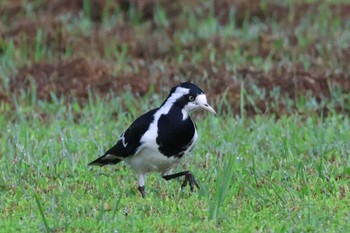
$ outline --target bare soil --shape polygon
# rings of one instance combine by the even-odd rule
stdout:
[[[167,90],[181,81],[189,79],[197,83],[209,94],[211,99],[219,101],[225,93],[235,113],[240,111],[240,102],[243,80],[246,93],[254,98],[254,103],[245,102],[245,110],[250,115],[265,113],[288,114],[289,106],[282,102],[278,102],[276,107],[276,90],[280,97],[295,99],[305,96],[313,96],[317,102],[331,98],[332,90],[336,90],[346,94],[350,91],[349,72],[335,72],[323,65],[312,64],[310,69],[306,71],[299,63],[289,67],[272,68],[268,71],[256,70],[252,66],[239,68],[234,72],[229,70],[223,65],[207,62],[192,64],[188,62],[176,63],[168,59],[172,54],[172,38],[177,28],[182,27],[181,22],[177,22],[177,18],[183,3],[188,7],[201,3],[196,1],[175,1],[171,3],[164,1],[157,2],[165,8],[171,25],[166,33],[161,34],[154,31],[154,9],[157,1],[135,1],[135,7],[142,12],[142,20],[149,23],[145,27],[150,33],[145,33],[145,37],[137,37],[138,32],[128,25],[117,25],[109,31],[102,31],[100,23],[102,17],[101,12],[112,13],[117,7],[126,11],[131,7],[129,1],[122,0],[114,1],[97,0],[92,2],[91,17],[94,22],[92,29],[95,33],[88,37],[82,35],[73,41],[69,39],[72,32],[67,31],[62,25],[61,14],[77,14],[82,11],[83,7],[82,1],[58,0],[44,1],[33,10],[37,16],[31,18],[22,16],[24,9],[22,0],[13,0],[6,3],[0,10],[1,15],[6,15],[8,22],[0,24],[0,33],[4,39],[13,39],[17,46],[26,43],[34,43],[34,39],[37,33],[37,28],[41,28],[47,45],[56,48],[58,59],[54,62],[41,62],[22,67],[10,80],[10,94],[18,94],[22,90],[30,90],[35,83],[38,98],[49,100],[51,91],[59,96],[68,96],[83,100],[87,98],[89,91],[104,96],[111,92],[118,94],[128,88],[137,96],[146,94],[152,84],[157,92]],[[318,12],[320,4],[300,4],[295,7],[293,17],[290,22],[284,18],[290,14],[289,7],[276,4],[262,5],[256,0],[244,1],[219,1],[214,4],[214,12],[221,24],[228,24],[229,8],[234,5],[238,12],[236,16],[238,24],[243,23],[244,19],[257,17],[261,20],[285,20],[289,23],[296,25],[302,14]],[[117,75],[113,75],[113,65],[102,59],[104,56],[103,45],[117,39],[121,43],[126,43],[129,47],[128,52],[133,59],[127,63],[138,68],[137,72],[130,72]],[[275,38],[270,38],[268,32],[261,36],[256,54],[263,57],[267,56]],[[330,4],[329,6],[337,17],[344,19],[350,19],[350,4],[336,5]],[[73,50],[77,47],[83,52],[74,55],[72,59],[62,59],[62,53],[69,44]],[[211,43],[220,52],[233,45],[223,41],[219,38],[215,38]],[[350,49],[339,50],[340,58],[350,60]],[[4,101],[11,101],[9,93],[0,93],[0,99]],[[153,59],[164,59],[162,65],[156,66]],[[297,43],[297,39],[291,35],[290,44]],[[310,54],[318,52],[311,46],[308,50]],[[207,41],[198,41],[196,46],[203,46]],[[328,112],[327,105],[317,111]],[[339,104],[339,112],[349,112],[349,109],[341,109]],[[256,86],[261,92],[256,94]]]
[[[298,99],[302,96],[313,96],[318,103],[325,99],[330,99],[333,90],[345,93],[350,93],[350,77],[339,74],[320,72],[320,69],[313,71],[305,71],[301,68],[274,70],[267,72],[250,68],[238,69],[235,73],[226,71],[225,67],[220,67],[207,63],[193,65],[188,63],[169,65],[162,71],[157,71],[144,65],[138,74],[132,74],[116,76],[111,75],[111,66],[98,62],[89,62],[82,57],[53,64],[49,63],[41,63],[20,69],[11,81],[11,93],[17,93],[21,90],[29,90],[33,81],[37,89],[37,98],[50,100],[52,92],[59,96],[72,97],[82,100],[87,98],[89,91],[97,95],[105,96],[113,92],[117,95],[126,90],[130,90],[137,96],[141,96],[147,93],[152,85],[157,92],[165,91],[185,78],[189,77],[207,92],[210,99],[219,101],[224,95],[229,101],[234,112],[240,113],[240,101],[242,90],[242,81],[245,92],[254,98],[254,105],[246,101],[245,108],[248,115],[253,115],[259,113],[276,113],[277,115],[288,114],[288,107],[282,102],[278,102],[278,107],[271,104],[278,98]],[[259,93],[255,93],[254,87],[258,87],[261,93],[265,93],[263,98],[259,99]],[[327,113],[329,109],[325,106],[317,110]],[[277,89],[279,96],[273,95]],[[347,111],[339,107],[339,111]],[[204,77],[210,77],[210,82]]]

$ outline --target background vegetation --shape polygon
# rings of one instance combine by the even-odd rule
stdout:
[[[0,8],[0,232],[9,232],[209,232],[348,232],[350,228],[349,194],[350,160],[350,131],[349,127],[350,97],[349,62],[350,56],[350,4],[346,1],[308,1],[304,0],[282,1],[265,0],[231,1],[141,1],[85,0],[79,1],[1,0]],[[196,148],[187,159],[201,186],[199,191],[180,190],[181,180],[166,182],[155,173],[147,177],[147,198],[142,200],[137,190],[136,177],[130,169],[123,164],[114,167],[88,168],[87,163],[94,159],[112,145],[124,129],[140,114],[159,105],[173,85],[188,79],[206,90],[212,105],[219,111],[219,117],[197,112],[193,116],[198,126],[200,139]]]

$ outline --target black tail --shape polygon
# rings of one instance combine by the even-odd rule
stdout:
[[[89,165],[103,166],[112,164],[116,164],[120,162],[121,160],[115,156],[110,154],[106,154],[93,161],[88,164]]]

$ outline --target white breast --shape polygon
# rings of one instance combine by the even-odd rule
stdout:
[[[171,157],[167,157],[162,154],[156,149],[156,150],[152,148],[147,147],[143,147],[138,153],[132,156],[126,158],[125,161],[126,162],[138,173],[160,172],[164,172],[170,169],[175,165],[181,160],[181,158]]]
[[[157,147],[153,147],[153,145],[150,147],[144,144],[139,151],[135,155],[124,158],[125,162],[129,164],[137,173],[141,174],[152,172],[160,172],[162,173],[166,172],[180,162],[183,157],[179,158],[174,156],[168,157],[164,155],[158,151]],[[193,149],[195,145],[198,138],[197,130],[195,133],[192,143],[185,152],[184,156]]]

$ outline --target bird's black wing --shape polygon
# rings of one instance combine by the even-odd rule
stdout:
[[[183,116],[181,112],[171,109],[167,115],[162,115],[158,122],[158,135],[156,141],[159,146],[159,150],[166,156],[169,157],[173,156],[177,157],[181,157],[184,153],[192,144],[196,129],[197,128],[189,116],[186,120],[182,120]]]
[[[141,144],[140,140],[147,130],[154,119],[154,115],[158,108],[150,111],[142,115],[134,121],[126,131],[121,135],[119,139],[115,145],[105,152],[105,154],[89,164],[90,165],[97,165],[101,166],[109,164],[115,164],[121,161],[121,158],[125,158],[129,156],[134,155],[137,150]]]
[[[153,109],[136,119],[130,126],[121,136],[117,143],[104,154],[109,154],[116,155],[120,157],[127,157],[134,154],[139,146],[141,145],[140,141],[142,137],[148,129],[150,125],[154,119],[154,114],[157,110],[158,109]]]

